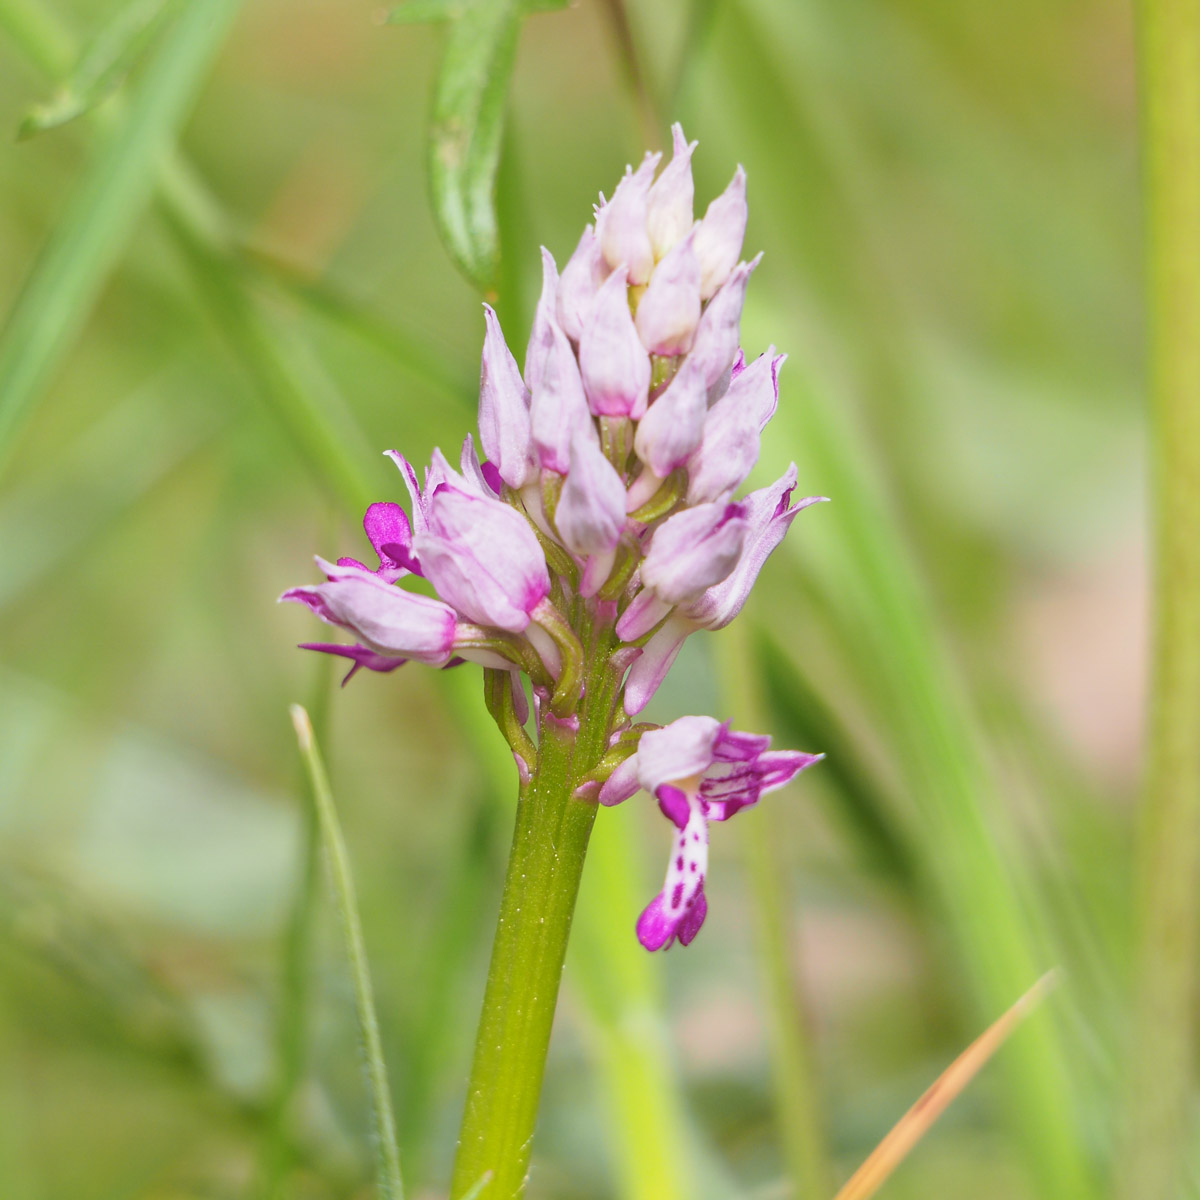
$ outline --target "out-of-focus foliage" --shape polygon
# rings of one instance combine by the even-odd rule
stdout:
[[[483,322],[476,293],[440,242],[428,152],[460,26],[388,25],[375,5],[324,0],[194,0],[107,61],[129,77],[78,120],[17,143],[29,107],[82,76],[89,46],[130,20],[122,0],[0,1],[0,241],[0,412],[13,411],[0,506],[0,1188],[5,1200],[362,1195],[374,1167],[351,984],[331,902],[316,870],[288,702],[326,711],[323,737],[355,873],[409,1195],[437,1196],[448,1174],[511,818],[512,767],[465,671],[358,677],[342,692],[294,643],[314,636],[311,617],[273,604],[282,588],[312,576],[311,554],[360,554],[359,508],[403,493],[382,449],[456,448],[472,416]],[[545,14],[480,0],[517,43],[506,108],[501,80],[475,78],[489,121],[459,189],[463,257],[488,263],[490,156],[495,153],[499,304],[513,345],[524,344],[544,244],[563,260],[597,198],[641,152],[646,113],[697,138],[698,207],[743,163],[751,185],[747,250],[767,252],[750,291],[743,342],[790,353],[760,481],[798,461],[803,491],[834,497],[803,517],[758,584],[739,661],[725,666],[696,638],[654,706],[657,718],[729,708],[747,692],[780,738],[831,759],[742,821],[767,823],[787,905],[776,924],[810,1012],[815,1117],[842,1180],[942,1068],[1049,965],[1064,965],[1064,984],[894,1177],[889,1196],[1029,1197],[1106,1167],[1126,953],[1131,789],[1138,753],[1142,643],[1140,309],[1129,13],[1113,0],[969,0],[588,0]],[[632,956],[635,913],[654,890],[667,832],[647,802],[600,814],[551,1062],[530,1192],[535,1199],[788,1196],[776,1119],[762,929],[735,837],[717,848],[713,913],[700,940],[657,961]]]

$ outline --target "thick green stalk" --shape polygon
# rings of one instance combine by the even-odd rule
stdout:
[[[1138,7],[1150,326],[1151,469],[1153,492],[1155,602],[1152,678],[1140,847],[1139,935],[1125,1143],[1118,1176],[1121,1197],[1158,1200],[1179,1194],[1181,1170],[1189,1137],[1193,1069],[1198,915],[1197,878],[1200,867],[1200,7],[1195,0],[1143,0]]]
[[[523,1193],[562,970],[588,842],[596,813],[596,802],[574,798],[573,791],[603,754],[611,725],[617,675],[607,667],[608,645],[595,645],[587,660],[593,664],[578,721],[557,721],[543,704],[538,758],[519,798],[514,837],[505,881],[450,1194],[452,1200],[459,1200],[484,1181],[480,1200],[513,1200]]]

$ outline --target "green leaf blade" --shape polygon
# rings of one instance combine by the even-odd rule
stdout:
[[[134,0],[103,28],[85,51],[64,86],[48,101],[31,107],[18,128],[18,139],[23,140],[61,126],[91,111],[111,95],[124,81],[129,72],[147,50],[175,6],[175,0]]]
[[[239,6],[239,0],[196,0],[185,9],[151,64],[142,85],[124,117],[79,184],[65,214],[52,233],[0,335],[0,470],[6,465],[22,427],[84,322],[151,198],[160,164],[182,125]]]
[[[451,28],[435,90],[429,149],[430,175],[435,217],[442,237],[456,263],[472,281],[485,292],[495,291],[500,251],[494,199],[509,82],[514,64],[523,6],[504,0],[479,0],[467,8]]]

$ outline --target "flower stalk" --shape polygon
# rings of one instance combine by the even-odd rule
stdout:
[[[1179,1193],[1190,1134],[1195,1045],[1194,1012],[1200,907],[1195,886],[1200,863],[1200,8],[1191,0],[1145,0],[1137,6],[1141,79],[1147,278],[1150,321],[1149,354],[1154,576],[1153,661],[1139,853],[1138,941],[1124,1149],[1118,1172],[1118,1195],[1129,1200],[1164,1200]]]
[[[614,715],[617,677],[602,655],[600,669],[592,672],[576,728],[543,709],[537,758],[527,782],[521,787],[515,828],[487,981],[450,1194],[452,1200],[460,1200],[484,1177],[490,1178],[482,1193],[489,1200],[510,1200],[521,1195],[524,1187],[561,976],[588,843],[597,810],[596,804],[573,793],[603,756]],[[599,643],[611,637],[611,630],[598,632]]]

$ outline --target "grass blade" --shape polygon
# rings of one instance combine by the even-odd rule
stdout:
[[[832,1189],[825,1097],[813,1039],[808,997],[793,960],[795,934],[785,861],[781,853],[778,814],[772,806],[751,814],[741,830],[741,841],[755,909],[764,1002],[768,1017],[776,1124],[793,1197],[826,1196]],[[751,667],[753,632],[748,624],[734,623],[716,643],[716,657],[726,712],[741,728],[765,733],[768,725],[761,678]],[[825,746],[801,740],[790,748],[821,751]]]
[[[322,839],[327,855],[353,981],[369,1091],[373,1111],[378,1162],[378,1183],[383,1200],[404,1200],[399,1155],[386,1068],[383,1057],[373,992],[349,859],[335,808],[327,775],[306,710],[301,705],[293,705],[290,711],[304,765],[308,774]]]
[[[0,29],[4,29],[13,41],[40,71],[52,77],[61,77],[69,70],[75,55],[73,39],[54,14],[45,6],[33,0],[0,0]]]
[[[1007,813],[951,648],[942,631],[888,485],[889,473],[859,429],[846,390],[829,371],[819,380],[807,379],[780,408],[774,427],[777,446],[796,459],[807,490],[834,497],[828,511],[804,526],[805,571],[818,577],[823,594],[836,597],[837,644],[872,710],[912,805],[910,845],[937,912],[956,945],[956,966],[968,981],[975,1015],[995,1011],[1060,953],[1044,951],[1044,926],[1011,852]],[[721,47],[722,72],[715,78],[712,105],[728,105],[745,134],[747,159],[775,159],[769,114],[787,112],[794,125],[797,169],[764,174],[757,212],[768,228],[797,230],[795,253],[823,253],[828,229],[844,227],[852,198],[820,179],[837,171],[851,150],[827,129],[817,138],[809,127],[830,119],[828,96],[810,94],[811,72],[790,70],[795,30],[770,18],[765,0],[744,0],[734,9],[722,9],[714,35]],[[1040,1021],[1003,1064],[1011,1120],[1042,1196],[1090,1195],[1095,1187],[1080,1128],[1080,1093],[1057,1026]],[[754,305],[749,304],[743,320],[744,341],[765,346],[769,333]],[[848,286],[858,267],[839,260],[828,267],[828,291]],[[805,196],[806,220],[797,227],[794,215],[797,194]],[[768,327],[771,340],[782,336],[777,319]],[[793,539],[781,553],[793,557],[800,541]],[[789,280],[790,299],[801,304]]]
[[[1143,118],[1143,183],[1147,229],[1146,264],[1149,301],[1150,467],[1153,484],[1154,600],[1153,657],[1139,851],[1138,931],[1125,1136],[1116,1194],[1126,1199],[1165,1200],[1180,1193],[1180,1176],[1192,1140],[1195,1079],[1195,999],[1200,913],[1195,884],[1200,864],[1200,612],[1200,325],[1200,9],[1179,0],[1152,0],[1137,7]]]
[[[934,1082],[893,1128],[837,1194],[834,1200],[867,1200],[874,1195],[928,1130],[985,1065],[1017,1026],[1040,1001],[1056,978],[1052,972],[1044,976],[1005,1013],[970,1045]]]
[[[477,1200],[482,1195],[485,1188],[492,1180],[492,1173],[488,1171],[463,1195],[462,1200]]]
[[[337,501],[355,511],[363,511],[375,498],[374,477],[365,464],[382,462],[382,456],[373,452],[334,387],[314,361],[308,348],[294,332],[285,332],[280,322],[272,321],[249,291],[243,274],[234,264],[220,257],[173,208],[167,212],[168,221],[192,268],[194,282],[214,321],[306,465]]]
[[[309,785],[303,802],[301,844],[295,890],[283,935],[277,1043],[278,1066],[274,1092],[267,1108],[267,1126],[261,1167],[265,1200],[283,1200],[287,1175],[296,1160],[290,1134],[298,1092],[304,1080],[311,1020],[311,975],[315,919],[319,889],[321,832],[315,793]],[[312,727],[324,731],[329,727],[327,719],[333,672],[332,660],[316,662],[311,693]]]
[[[147,50],[174,7],[172,0],[133,0],[100,32],[87,49],[66,82],[50,100],[32,107],[19,126],[17,138],[24,139],[63,125],[92,110],[118,88],[138,60]]]
[[[159,165],[178,133],[239,6],[239,0],[195,0],[184,9],[151,64],[127,111],[84,176],[33,269],[0,337],[0,470],[9,462],[19,433],[51,375],[85,321],[100,290],[152,197]]]
[[[827,755],[821,769],[838,801],[834,817],[856,844],[864,861],[906,895],[915,895],[920,885],[912,848],[864,763],[850,736],[800,674],[777,639],[760,629],[752,639],[755,661],[770,714],[789,745],[815,747]]]

